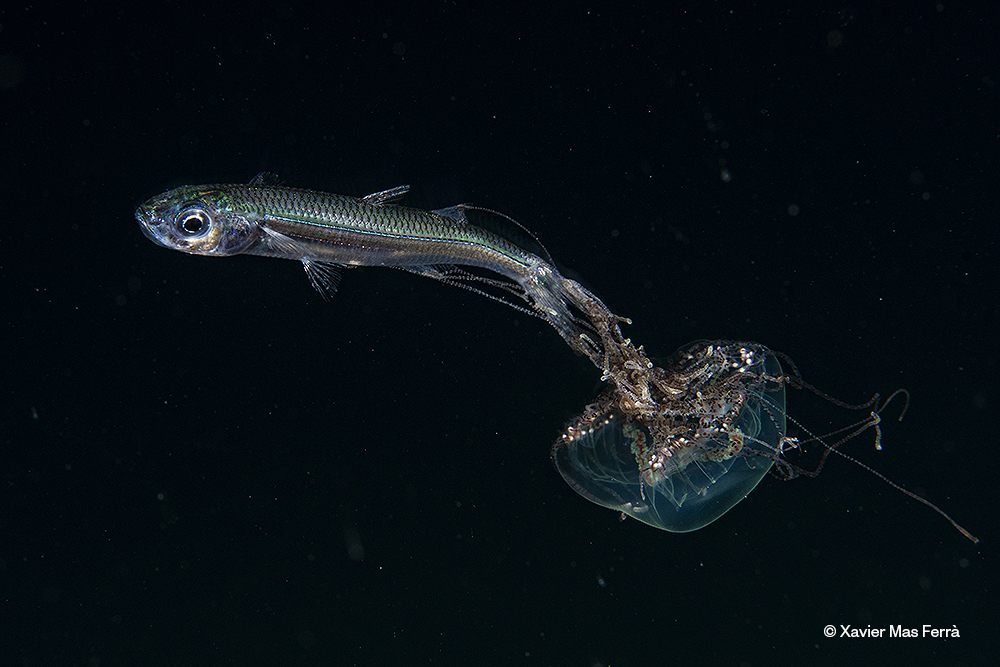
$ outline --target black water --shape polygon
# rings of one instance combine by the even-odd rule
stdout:
[[[707,4],[655,10],[441,2],[406,14],[390,7],[319,9],[293,2],[114,10],[88,4],[3,9],[0,26],[0,282],[4,291],[0,426],[0,663],[14,665],[609,665],[620,667],[678,664],[988,664],[997,650],[995,554],[997,369],[998,82],[995,9],[946,4],[887,11],[825,3],[823,9],[772,10]],[[437,208],[467,201],[501,210],[525,224],[614,311],[635,319],[627,334],[659,356],[700,337],[755,340],[793,356],[808,381],[848,402],[906,387],[914,398],[905,422],[887,416],[881,453],[866,436],[845,450],[943,508],[983,540],[974,546],[933,513],[853,465],[833,459],[818,479],[764,480],[748,499],[710,527],[684,536],[660,532],[590,504],[563,483],[547,458],[552,439],[596,392],[600,374],[543,323],[469,293],[400,272],[367,268],[346,272],[336,300],[325,304],[295,263],[257,258],[210,259],[169,252],[144,239],[131,213],[144,198],[181,183],[245,181],[266,168],[292,185],[359,195],[409,182],[411,205]],[[804,392],[789,394],[789,413],[817,432],[860,418]],[[824,625],[918,628],[958,628],[957,638],[826,639]]]

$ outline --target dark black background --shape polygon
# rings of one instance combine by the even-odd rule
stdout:
[[[912,3],[890,10],[830,3],[806,10],[702,3],[667,9],[438,2],[409,10],[243,2],[118,10],[92,3],[10,7],[0,12],[0,279],[3,289],[0,538],[0,663],[15,665],[649,665],[688,664],[988,664],[997,650],[995,562],[997,362],[998,20],[991,3]],[[244,182],[263,169],[277,171],[288,185],[359,195],[409,182],[411,205],[432,208],[468,201],[505,211],[529,227],[615,311],[635,319],[627,334],[659,355],[697,338],[754,339],[793,356],[808,381],[849,402],[906,386],[914,398],[906,421],[887,420],[882,453],[864,436],[844,450],[942,507],[984,540],[973,546],[935,514],[854,465],[833,459],[820,477],[783,483],[771,478],[717,523],[686,536],[661,532],[588,503],[564,484],[547,459],[550,441],[595,393],[600,374],[543,323],[465,292],[399,272],[375,269],[349,271],[335,300],[324,304],[295,263],[257,258],[210,259],[169,252],[144,239],[131,213],[144,198],[181,183]],[[958,627],[961,639],[826,639],[826,625]],[[821,432],[859,417],[803,392],[791,393],[789,414]]]

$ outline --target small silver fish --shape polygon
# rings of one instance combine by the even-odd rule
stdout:
[[[326,296],[336,290],[341,266],[393,266],[448,282],[461,282],[460,273],[442,267],[457,265],[477,266],[496,271],[519,284],[547,262],[505,239],[467,222],[464,211],[474,208],[465,204],[431,212],[394,204],[410,189],[404,185],[358,198],[275,185],[276,177],[264,172],[247,184],[226,184],[183,186],[149,199],[134,212],[144,234],[159,245],[191,254],[218,256],[246,254],[301,260],[314,287]],[[523,298],[523,290],[514,289]]]

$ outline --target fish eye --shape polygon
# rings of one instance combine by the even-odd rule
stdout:
[[[179,213],[175,219],[175,227],[182,235],[189,236],[197,236],[205,233],[211,225],[211,218],[202,208],[189,208]]]

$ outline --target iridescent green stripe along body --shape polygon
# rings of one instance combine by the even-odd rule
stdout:
[[[248,184],[225,184],[182,186],[150,199],[137,209],[136,215],[146,236],[162,246],[193,254],[216,256],[246,254],[301,260],[314,287],[326,297],[334,292],[339,281],[339,268],[357,266],[383,266],[399,268],[478,292],[549,321],[573,348],[594,358],[601,345],[595,341],[592,324],[571,312],[570,305],[581,311],[579,299],[601,303],[576,282],[564,278],[551,262],[496,234],[466,221],[466,210],[488,211],[467,204],[431,211],[405,207],[394,203],[409,190],[405,185],[359,198],[275,185],[273,175],[261,174]],[[486,286],[501,289],[524,300],[528,307],[517,305],[484,290]],[[481,267],[499,274],[503,278],[488,278],[461,270],[459,266]]]

